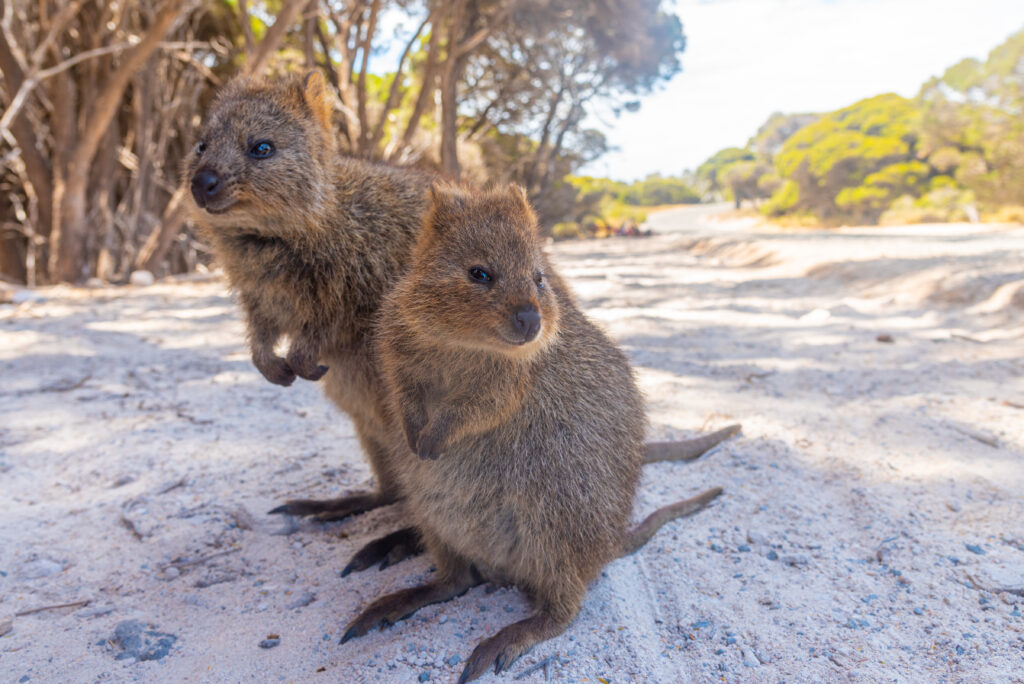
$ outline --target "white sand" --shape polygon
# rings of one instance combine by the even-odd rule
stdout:
[[[655,214],[656,237],[558,244],[552,251],[588,312],[610,330],[633,357],[650,404],[653,437],[676,436],[741,420],[745,433],[694,465],[650,465],[636,501],[636,515],[720,483],[727,491],[707,512],[671,524],[635,556],[614,562],[591,588],[580,615],[564,635],[536,647],[501,682],[556,653],[547,671],[553,681],[619,682],[1024,681],[1024,227],[931,226],[781,233],[747,221],[706,221],[707,208]],[[527,613],[526,601],[516,591],[476,589],[448,604],[428,607],[393,628],[338,646],[344,623],[378,594],[421,581],[430,573],[426,557],[340,579],[338,573],[359,545],[398,525],[397,511],[385,509],[326,527],[302,522],[289,536],[287,521],[263,513],[290,495],[329,496],[366,487],[369,476],[348,422],[310,382],[283,389],[264,382],[248,361],[238,312],[219,281],[94,290],[42,289],[43,300],[0,306],[0,626],[16,612],[84,599],[89,604],[17,616],[0,643],[0,681],[276,682],[454,681],[476,642]],[[114,626],[134,619],[150,626],[154,660],[115,659]],[[269,635],[280,635],[278,647],[258,648]],[[545,681],[542,669],[518,681]]]

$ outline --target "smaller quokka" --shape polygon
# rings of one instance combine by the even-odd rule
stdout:
[[[622,352],[579,311],[566,286],[542,252],[536,217],[523,191],[515,187],[478,193],[435,185],[429,212],[415,249],[410,270],[385,299],[375,344],[393,419],[406,438],[393,443],[395,469],[407,497],[405,507],[437,566],[436,580],[380,598],[349,625],[342,642],[407,617],[422,606],[451,599],[485,580],[518,586],[532,597],[536,612],[480,643],[468,660],[459,682],[474,680],[490,668],[501,673],[535,644],[562,633],[578,613],[587,586],[606,563],[639,549],[666,521],[700,510],[721,493],[720,487],[657,511],[638,526],[630,528],[631,508],[645,454],[646,412],[632,370]]]

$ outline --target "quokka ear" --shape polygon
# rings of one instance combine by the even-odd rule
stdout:
[[[530,201],[526,189],[522,186],[516,183],[509,183],[508,189],[512,194],[519,201],[528,208],[530,207]]]
[[[536,214],[530,202],[527,191],[523,186],[515,183],[509,183],[507,188],[514,201],[523,212],[534,233],[539,233],[540,230]]]
[[[327,81],[319,70],[309,70],[302,79],[303,93],[303,98],[316,118],[324,128],[330,130],[332,126],[332,116],[334,108],[334,102]]]
[[[443,233],[453,221],[458,220],[459,214],[467,207],[467,196],[463,190],[450,183],[439,181],[432,184],[430,190],[430,200],[431,206],[428,222],[433,229]]]

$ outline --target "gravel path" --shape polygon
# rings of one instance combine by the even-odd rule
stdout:
[[[727,490],[710,510],[670,525],[636,555],[612,563],[590,590],[581,614],[565,634],[539,646],[498,681],[621,682],[1024,681],[1024,227],[964,225],[781,233],[744,220],[716,221],[707,207],[656,214],[654,237],[557,244],[551,251],[584,307],[628,349],[649,401],[653,437],[682,437],[739,420],[744,434],[696,463],[650,465],[636,502],[636,515],[718,484]],[[265,682],[454,681],[476,642],[528,613],[518,591],[476,589],[451,603],[429,607],[387,631],[338,646],[343,625],[366,601],[429,576],[425,558],[341,578],[338,572],[361,543],[399,524],[398,511],[387,509],[326,526],[265,516],[264,511],[292,495],[328,496],[364,487],[370,478],[349,424],[310,382],[283,389],[264,382],[248,361],[238,310],[217,281],[89,290],[52,287],[0,312],[0,682]]]

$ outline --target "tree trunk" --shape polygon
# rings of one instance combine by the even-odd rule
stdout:
[[[39,151],[37,135],[23,110],[14,119],[11,126],[11,132],[18,146],[28,179],[35,193],[38,204],[38,224],[35,228],[37,233],[45,239],[49,237],[52,224],[53,191],[51,178],[52,170],[49,163]],[[4,32],[0,31],[0,72],[4,76],[3,85],[9,99],[20,89],[25,76],[6,39]],[[39,275],[45,279],[45,261],[41,261],[44,267]],[[28,245],[27,249],[35,250],[36,246]]]
[[[124,92],[132,76],[147,60],[184,10],[192,4],[169,1],[161,8],[147,32],[135,46],[124,53],[118,67],[105,83],[86,116],[82,134],[67,166],[63,191],[54,196],[53,229],[51,233],[50,274],[52,279],[71,282],[77,282],[87,275],[86,240],[88,233],[87,203],[89,170],[99,146],[112,119],[116,114]]]
[[[186,186],[183,182],[179,187],[168,203],[164,211],[160,225],[148,236],[135,261],[135,267],[147,270],[158,275],[164,275],[163,262],[172,243],[179,233],[188,215],[188,205],[185,200]]]

